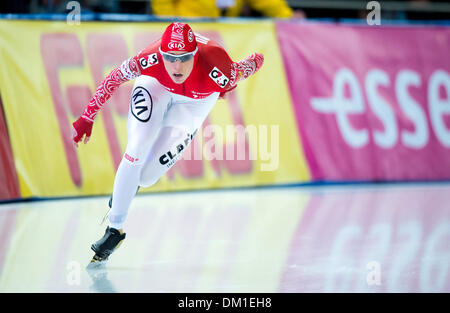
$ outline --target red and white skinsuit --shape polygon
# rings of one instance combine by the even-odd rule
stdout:
[[[256,53],[245,59],[238,62],[233,62],[224,49],[214,41],[202,36],[196,35],[198,46],[198,52],[194,58],[194,67],[188,79],[182,84],[176,84],[170,77],[164,67],[161,54],[158,52],[161,40],[155,42],[142,51],[137,55],[123,62],[122,65],[113,70],[98,87],[90,102],[82,116],[86,120],[93,122],[97,114],[116,89],[123,83],[143,75],[154,77],[163,86],[172,93],[188,97],[194,99],[200,99],[205,98],[215,92],[219,92],[222,97],[227,92],[235,88],[238,81],[245,79],[255,73],[262,66],[264,59],[261,54]],[[76,143],[81,140],[82,134],[78,134],[74,139]],[[216,68],[221,72],[212,72]],[[217,75],[216,80],[211,76]],[[89,132],[87,137],[91,137]]]
[[[238,82],[251,76],[262,66],[264,59],[261,54],[256,53],[239,62],[233,62],[225,50],[214,41],[196,34],[196,38],[198,50],[194,57],[193,71],[182,84],[175,84],[164,67],[162,55],[159,51],[161,39],[152,44],[135,56],[128,59],[112,71],[98,87],[89,104],[80,118],[74,122],[73,140],[76,144],[86,135],[84,142],[88,141],[91,135],[93,122],[100,110],[116,89],[123,83],[136,78],[130,102],[127,127],[128,141],[125,153],[117,171],[114,184],[112,210],[109,216],[111,227],[118,229],[122,227],[130,204],[138,186],[151,186],[177,161],[211,110],[218,98],[236,87]]]

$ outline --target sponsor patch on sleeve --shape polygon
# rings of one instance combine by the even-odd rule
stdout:
[[[214,82],[220,86],[221,88],[225,88],[225,87],[229,81],[229,78],[224,75],[217,67],[214,67],[212,71],[209,73],[209,77],[214,80]]]
[[[140,57],[139,62],[140,64],[143,69],[145,69],[151,66],[158,64],[157,52],[141,58]]]

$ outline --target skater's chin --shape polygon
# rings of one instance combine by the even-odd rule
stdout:
[[[184,75],[180,73],[175,73],[171,75],[171,77],[174,83],[181,84],[186,80],[186,79],[185,75]]]

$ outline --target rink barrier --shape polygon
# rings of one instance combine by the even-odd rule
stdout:
[[[280,184],[253,186],[225,187],[218,189],[205,188],[203,189],[187,189],[177,190],[176,193],[192,194],[206,192],[244,192],[258,190],[274,190],[278,189],[282,190],[291,189],[296,189],[301,188],[301,190],[316,189],[318,193],[322,193],[324,187],[336,188],[339,187],[353,187],[355,192],[369,188],[379,187],[380,188],[393,187],[391,188],[399,187],[399,188],[407,186],[424,188],[425,183],[427,187],[438,186],[443,186],[450,185],[450,180],[436,180],[432,181],[418,180],[414,181],[410,180],[398,181],[381,181],[377,182],[371,181],[314,181],[298,183]],[[105,206],[112,194],[101,194],[99,195],[63,196],[53,197],[44,197],[36,196],[25,198],[18,198],[4,199],[0,200],[0,204],[7,204],[27,202],[52,201],[79,200],[85,198],[91,199],[94,198],[102,198],[106,197],[109,199],[105,199]],[[168,191],[159,191],[154,193],[140,192],[136,195],[160,195],[173,193],[173,191],[166,190]]]
[[[218,124],[221,128],[230,123],[236,126],[259,125],[279,125],[279,168],[267,172],[261,171],[262,160],[250,160],[248,153],[242,161],[181,160],[154,187],[142,190],[163,192],[231,188],[326,184],[339,184],[364,182],[445,181],[450,179],[449,149],[434,141],[412,169],[404,159],[413,160],[418,151],[380,149],[373,146],[373,134],[382,132],[377,117],[368,107],[364,82],[354,63],[346,57],[339,46],[329,46],[330,38],[357,37],[376,28],[381,37],[404,27],[413,32],[433,31],[427,44],[434,44],[433,53],[442,60],[432,65],[444,72],[441,77],[448,77],[448,65],[441,55],[446,48],[436,43],[436,37],[449,31],[447,26],[398,26],[374,28],[362,25],[340,25],[330,22],[279,21],[266,19],[261,21],[248,21],[216,23],[199,22],[191,23],[195,30],[223,44],[234,60],[238,60],[257,50],[265,55],[265,65],[259,73],[239,86],[227,100],[220,100],[203,127]],[[129,93],[133,84],[123,85],[101,112],[94,126],[93,135],[89,144],[76,150],[72,147],[70,137],[71,122],[79,116],[96,87],[109,70],[140,50],[160,34],[166,23],[144,23],[86,22],[77,27],[58,21],[41,21],[9,20],[0,25],[0,39],[3,58],[0,65],[4,70],[0,74],[0,90],[4,93],[5,111],[17,173],[21,197],[25,199],[42,199],[111,194],[115,172],[126,144],[126,121]],[[359,155],[361,147],[348,146],[335,119],[311,109],[311,98],[329,98],[338,69],[334,61],[349,66],[362,90],[365,111],[359,118],[349,117],[355,128],[367,128],[370,134],[363,156]],[[366,56],[380,59],[379,63],[366,62],[364,66],[377,68],[382,65],[381,71],[386,71],[385,57],[365,50]],[[424,74],[421,68],[415,68],[421,82],[419,96],[423,98],[423,85],[428,83],[429,74]],[[248,151],[257,151],[257,142],[246,138],[245,145]],[[393,90],[397,72],[387,72],[389,82],[388,89]],[[415,55],[404,64],[421,64],[421,56]],[[189,153],[193,153],[206,142],[194,141]],[[285,38],[298,38],[293,48],[286,44]],[[344,71],[344,78],[351,78],[343,83],[351,84],[354,80],[350,73]],[[296,69],[303,62],[311,73]],[[316,64],[326,67],[324,72],[332,74],[323,76]],[[376,39],[378,35],[364,34],[368,41]],[[345,31],[347,35],[339,37],[332,32]],[[385,163],[370,163],[375,156]],[[97,51],[109,51],[108,59]],[[390,163],[402,165],[392,171]],[[304,80],[305,75],[322,78]],[[46,139],[52,145],[42,145],[42,138]],[[335,55],[324,56],[325,51],[332,51]],[[389,103],[397,103],[390,93]],[[16,104],[33,103],[25,108]],[[427,123],[428,134],[435,135]],[[318,37],[310,35],[319,29]],[[26,64],[34,64],[32,72]],[[408,119],[403,116],[402,123],[408,123]],[[237,30],[241,35],[238,39],[235,35]],[[431,117],[425,111],[427,122]],[[327,152],[323,147],[335,149]],[[365,171],[358,171],[362,164]],[[445,105],[445,97],[439,100]]]

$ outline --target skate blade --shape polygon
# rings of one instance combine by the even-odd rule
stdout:
[[[105,268],[107,261],[107,259],[102,259],[100,258],[96,255],[94,255],[94,256],[86,268],[88,270],[92,270]]]

